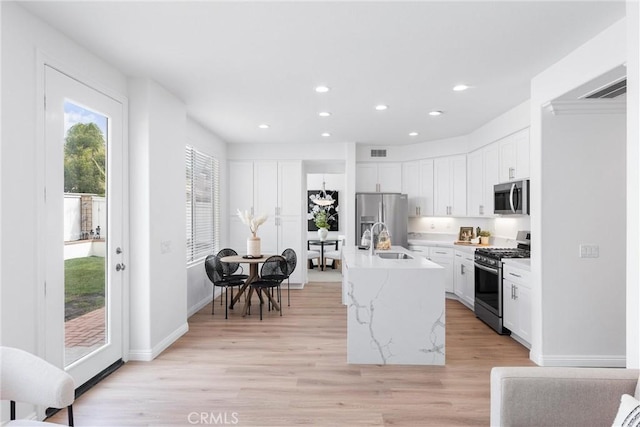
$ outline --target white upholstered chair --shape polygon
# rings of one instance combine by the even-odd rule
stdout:
[[[10,400],[11,421],[4,426],[20,426],[55,425],[51,423],[41,422],[28,419],[20,420],[15,420],[16,414],[16,402],[21,402],[61,409],[67,406],[69,425],[73,427],[73,417],[72,406],[75,396],[75,386],[73,378],[63,370],[36,356],[23,350],[1,346],[0,351],[0,400]]]
[[[307,267],[312,268],[313,268],[313,260],[316,259],[318,260],[318,266],[322,265],[321,264],[320,261],[320,257],[321,255],[319,251],[311,250],[307,250],[307,255],[309,266]]]
[[[329,251],[324,253],[325,261],[324,259],[325,266],[328,259],[333,260],[332,266],[335,268],[337,264],[341,261],[342,249],[345,243],[346,236],[342,235],[338,235],[338,250]]]

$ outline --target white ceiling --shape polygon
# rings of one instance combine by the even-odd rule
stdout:
[[[304,144],[351,141],[376,145],[407,144],[464,135],[529,98],[529,83],[531,78],[624,16],[625,1],[446,1],[308,2],[234,1],[117,2],[105,1],[69,2],[50,1],[21,3],[24,7],[130,76],[150,77],[186,102],[189,115],[230,143],[297,143]],[[452,87],[460,82],[473,86],[465,92],[452,92]],[[325,83],[332,91],[319,95],[313,88]],[[389,105],[388,111],[378,112],[373,107],[380,102]],[[440,109],[446,114],[431,118],[427,112]],[[332,117],[320,118],[317,112],[330,110]],[[270,129],[258,129],[260,123],[269,123]],[[320,137],[321,132],[330,132],[332,137]],[[420,132],[418,137],[407,136],[412,131]]]

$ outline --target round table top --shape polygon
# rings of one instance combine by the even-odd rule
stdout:
[[[264,254],[258,258],[246,258],[241,255],[234,255],[222,257],[220,260],[221,262],[230,263],[260,263],[266,261],[271,255]]]
[[[327,239],[323,240],[315,239],[310,239],[307,241],[311,244],[335,244],[340,240],[334,239]]]

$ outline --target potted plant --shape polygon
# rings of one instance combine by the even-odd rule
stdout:
[[[315,213],[314,218],[314,222],[318,229],[318,234],[321,240],[325,240],[328,234],[328,231],[330,226],[328,220],[328,214],[324,209],[320,209]]]
[[[489,245],[489,237],[491,236],[491,232],[487,230],[483,230],[479,232],[480,240],[480,244],[483,245]]]

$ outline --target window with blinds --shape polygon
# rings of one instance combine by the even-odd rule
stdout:
[[[186,151],[186,227],[187,249],[186,257],[188,263],[196,262],[217,251],[219,236],[220,211],[219,202],[219,161],[214,158],[187,146]]]

